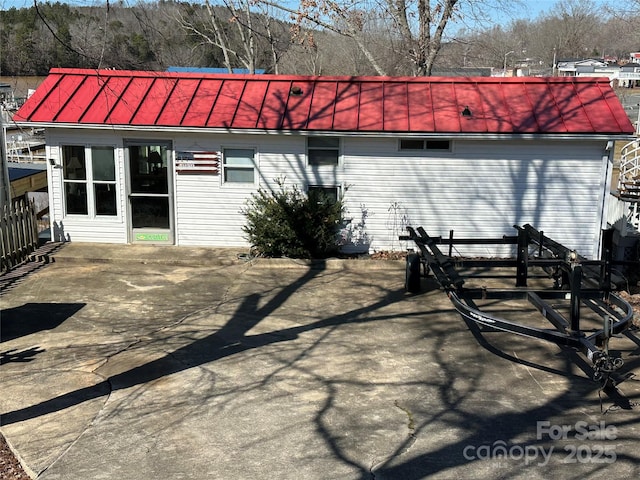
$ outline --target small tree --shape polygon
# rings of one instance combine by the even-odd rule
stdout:
[[[261,189],[248,200],[246,208],[242,212],[248,221],[243,228],[248,240],[257,250],[259,254],[270,257],[315,258],[325,258],[337,252],[336,234],[342,218],[342,202],[333,200],[321,193],[304,194],[295,186],[290,189],[285,189],[281,181],[278,191],[268,191]]]

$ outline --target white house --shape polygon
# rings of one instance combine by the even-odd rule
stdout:
[[[618,78],[618,86],[633,88],[634,87],[640,86],[640,61],[635,63],[628,63],[620,67]]]
[[[595,78],[606,77],[610,80],[611,84],[620,87],[632,87],[640,85],[640,63],[632,61],[620,64],[614,61],[610,61],[591,59],[582,59],[578,60],[562,60],[557,63],[556,68],[559,76],[564,77],[591,77]],[[632,53],[630,56],[632,60],[637,53]]]
[[[529,223],[586,256],[597,256],[611,177],[611,141],[630,137],[634,129],[606,79],[574,78],[317,77],[96,70],[55,69],[13,118],[19,125],[46,128],[51,220],[54,238],[71,241],[121,243],[148,242],[182,245],[244,246],[242,208],[258,188],[273,189],[281,179],[304,190],[321,189],[343,198],[354,225],[362,222],[372,250],[402,249],[398,238],[407,225],[422,226],[432,235],[447,235],[452,228],[457,237],[491,237],[516,233],[512,225]],[[489,256],[506,252],[484,249],[460,253]]]
[[[573,77],[583,75],[592,72],[596,69],[606,69],[608,66],[608,62],[602,60],[589,58],[591,59],[581,59],[559,60],[557,63],[556,68],[558,76],[563,77]],[[607,74],[602,76],[608,76]]]

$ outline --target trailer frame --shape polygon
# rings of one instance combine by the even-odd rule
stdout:
[[[430,236],[422,227],[407,227],[408,235],[400,236],[400,240],[413,241],[419,250],[409,250],[406,259],[405,289],[413,294],[421,291],[421,278],[432,276],[448,296],[456,310],[466,319],[486,328],[551,342],[563,347],[569,347],[585,355],[593,367],[592,378],[606,385],[615,385],[619,380],[612,375],[624,365],[623,359],[609,352],[608,345],[611,337],[628,331],[633,324],[633,308],[628,302],[615,293],[612,281],[612,266],[618,263],[612,260],[613,242],[613,230],[604,230],[602,254],[600,260],[589,260],[545,235],[527,223],[522,226],[514,225],[518,235],[483,239],[455,238],[451,230],[448,238]],[[554,328],[540,328],[512,321],[484,312],[476,306],[474,299],[527,299]],[[467,288],[462,274],[458,271],[460,267],[479,267],[490,268],[503,267],[515,269],[515,288]],[[452,253],[454,244],[467,245],[511,244],[516,246],[516,258],[495,259],[454,257]],[[581,324],[581,309],[586,306],[602,318],[602,328],[585,331]],[[536,288],[528,286],[533,267],[542,272],[553,282],[550,288]],[[569,300],[569,315],[560,313],[548,300]],[[449,255],[443,254],[439,248],[441,244],[449,245]]]

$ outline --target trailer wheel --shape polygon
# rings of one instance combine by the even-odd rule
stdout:
[[[406,267],[405,288],[408,292],[413,293],[420,293],[421,274],[420,270],[421,266],[421,263],[419,255],[415,253],[407,254],[406,263]]]

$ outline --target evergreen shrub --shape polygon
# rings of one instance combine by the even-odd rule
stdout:
[[[248,240],[258,254],[267,257],[313,258],[326,258],[337,253],[337,232],[342,219],[343,208],[340,199],[336,202],[322,193],[313,192],[307,195],[300,191],[298,187],[285,188],[283,182],[279,182],[279,190],[273,191],[261,189],[250,198],[242,212],[246,219],[243,230]]]

